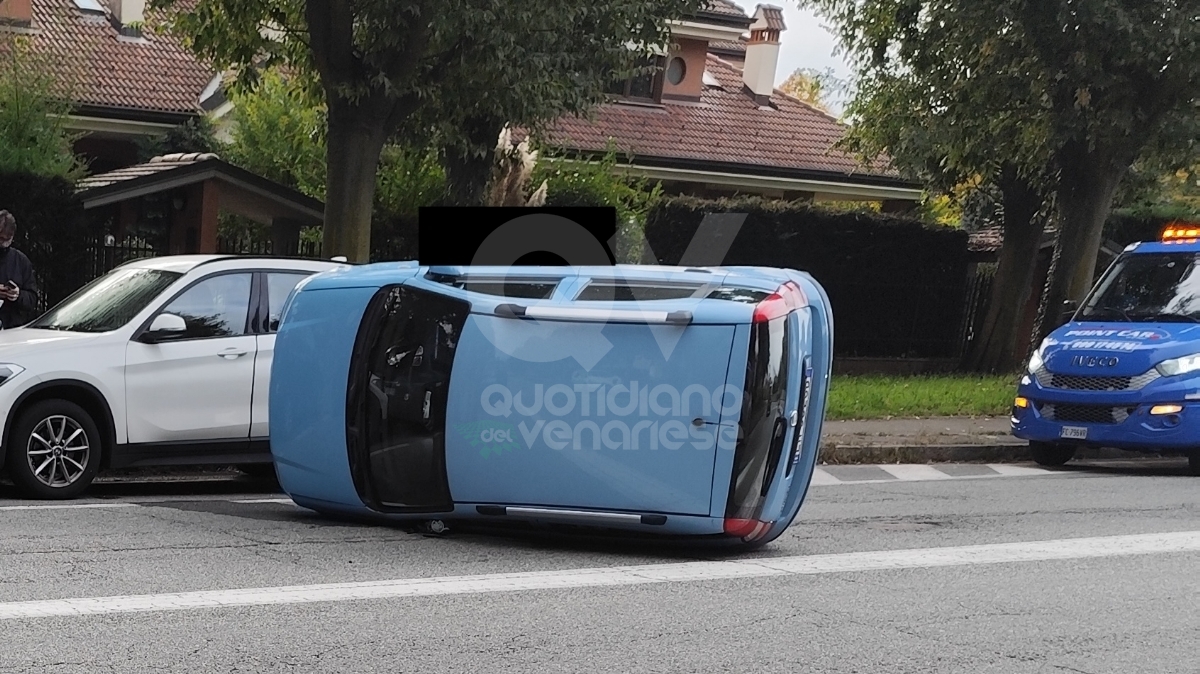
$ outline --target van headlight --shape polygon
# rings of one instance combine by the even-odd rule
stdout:
[[[24,371],[24,368],[18,365],[12,364],[0,363],[0,385],[15,377]]]
[[[1044,349],[1044,345],[1037,348],[1033,353],[1028,364],[1028,371],[1030,374],[1034,374],[1044,366],[1044,362],[1042,353]]]
[[[1190,373],[1195,371],[1200,370],[1200,354],[1194,354],[1183,357],[1164,361],[1155,366],[1159,373],[1165,376],[1171,376]]]

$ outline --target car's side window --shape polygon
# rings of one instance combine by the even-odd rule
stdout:
[[[268,317],[265,326],[267,331],[272,333],[277,331],[284,306],[290,294],[299,283],[310,275],[309,273],[291,272],[272,272],[267,274],[268,308]]]
[[[184,319],[187,329],[181,337],[187,339],[236,336],[245,334],[250,304],[252,273],[235,273],[231,274],[219,274],[201,281],[170,302],[161,312],[179,316]]]

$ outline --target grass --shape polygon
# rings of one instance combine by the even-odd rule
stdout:
[[[832,378],[826,418],[830,420],[863,419],[883,419],[895,417],[971,416],[994,416],[1007,414],[1011,407],[1017,384],[1013,376],[938,375],[911,377],[871,376],[836,376]]]

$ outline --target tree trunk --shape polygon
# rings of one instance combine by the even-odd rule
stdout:
[[[490,116],[481,116],[465,120],[459,130],[462,135],[456,146],[444,150],[444,167],[446,174],[449,206],[478,206],[483,204],[495,161],[494,154],[500,133],[504,126],[504,121]]]
[[[1004,238],[983,324],[978,337],[973,342],[962,367],[966,370],[985,373],[1010,372],[1019,368],[1023,354],[1016,352],[1023,312],[1030,296],[1037,258],[1045,222],[1039,213],[1044,203],[1044,196],[1030,181],[1021,177],[1010,167],[1005,167],[998,181],[1002,193]]]
[[[1110,213],[1115,192],[1130,162],[1116,161],[1103,152],[1088,150],[1085,142],[1074,142],[1066,146],[1060,154],[1060,177],[1057,199],[1060,228],[1056,252],[1057,258],[1044,300],[1044,314],[1037,336],[1038,343],[1057,326],[1063,303],[1067,300],[1082,301],[1093,284],[1098,254],[1103,238],[1103,227]]]
[[[323,230],[323,253],[324,257],[345,256],[350,262],[369,262],[371,249],[371,224],[376,186],[376,176],[381,154],[387,135],[385,124],[376,113],[364,104],[330,100],[328,111],[327,181]]]

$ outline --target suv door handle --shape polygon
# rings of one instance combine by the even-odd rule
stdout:
[[[217,355],[223,358],[230,359],[234,359],[247,353],[247,349],[240,349],[235,347],[231,347],[220,352]]]

